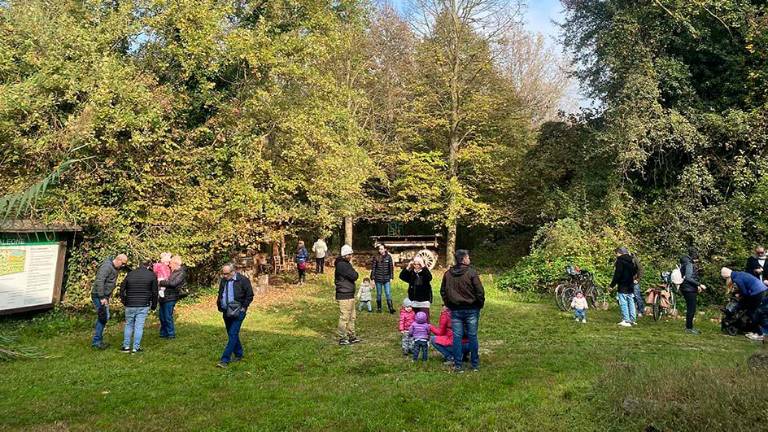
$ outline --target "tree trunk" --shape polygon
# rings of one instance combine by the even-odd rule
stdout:
[[[345,232],[344,239],[344,244],[352,246],[353,238],[353,219],[350,215],[344,218],[344,228]]]
[[[455,256],[454,258],[456,247],[456,223],[454,222],[453,224],[448,226],[448,234],[446,244],[446,259],[445,257],[446,266],[450,266],[455,264]]]

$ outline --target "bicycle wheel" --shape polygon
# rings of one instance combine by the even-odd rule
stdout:
[[[658,291],[655,296],[654,302],[652,307],[653,315],[654,320],[657,321],[660,319],[662,311],[661,299],[661,295]]]
[[[595,309],[607,309],[608,301],[607,295],[605,293],[601,288],[595,285],[591,285],[587,290],[585,297],[586,296],[591,307]]]
[[[554,290],[555,303],[559,310],[565,311],[566,310],[565,306],[562,302],[562,292],[570,285],[567,283],[561,283],[556,286]]]
[[[561,296],[561,301],[563,305],[562,311],[571,311],[571,303],[576,294],[578,290],[575,286],[569,286],[563,289]]]

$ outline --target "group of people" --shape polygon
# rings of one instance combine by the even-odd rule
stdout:
[[[748,259],[744,271],[734,271],[726,267],[721,268],[721,277],[726,280],[729,289],[734,290],[739,299],[739,308],[745,310],[751,322],[755,324],[755,331],[746,333],[747,338],[757,341],[764,341],[764,335],[768,330],[768,271],[765,248],[759,245],[755,250],[755,254]],[[610,286],[618,289],[617,299],[621,310],[622,320],[619,325],[625,327],[637,325],[637,317],[642,316],[644,305],[639,283],[642,276],[642,268],[636,256],[631,255],[627,249],[622,247],[615,250],[616,258],[614,274]],[[699,330],[694,327],[694,319],[697,310],[697,295],[708,288],[699,281],[698,252],[695,248],[689,248],[688,252],[679,259],[679,282],[679,289],[685,301],[686,307],[685,332],[692,334],[700,334]],[[588,306],[582,295],[577,295],[571,304],[577,320],[586,323],[586,310]]]
[[[150,310],[154,311],[159,306],[160,338],[171,339],[177,337],[174,322],[174,309],[177,301],[185,295],[187,273],[180,256],[165,252],[161,254],[159,262],[144,261],[135,269],[130,269],[120,285],[119,297],[125,308],[125,324],[121,351],[127,353],[137,353],[143,351],[141,347],[145,322]],[[104,330],[110,318],[110,304],[116,286],[118,272],[129,263],[126,254],[120,254],[113,258],[107,258],[100,266],[95,279],[91,294],[92,300],[97,316],[92,342],[92,346],[97,349],[105,349],[109,345],[103,341]]]
[[[306,281],[306,274],[309,267],[310,255],[303,240],[299,240],[294,258],[298,274],[298,281],[299,285],[303,285]],[[325,261],[328,250],[328,246],[323,238],[319,238],[313,245],[312,250],[315,256],[315,272],[318,274],[324,274]]]
[[[468,250],[457,250],[455,256],[456,263],[443,275],[440,292],[444,304],[437,326],[430,324],[430,311],[433,300],[431,281],[433,276],[421,258],[415,257],[401,270],[399,278],[408,284],[408,296],[403,302],[398,323],[398,329],[402,335],[401,346],[404,355],[412,354],[414,363],[419,357],[426,362],[429,344],[443,356],[446,364],[452,365],[455,372],[463,372],[462,365],[468,354],[472,370],[477,371],[479,367],[479,344],[477,335],[480,311],[484,305],[485,299],[484,290],[478,274],[472,267]],[[356,311],[366,308],[371,312],[372,279],[375,285],[377,294],[377,311],[381,312],[382,291],[385,296],[390,314],[395,312],[392,306],[391,283],[394,278],[394,260],[383,245],[378,246],[378,255],[373,259],[370,277],[364,278],[356,295],[356,285],[359,275],[350,262],[354,252],[349,245],[344,245],[335,262],[335,297],[339,307],[338,335],[340,345],[351,345],[361,342],[355,329]],[[359,304],[355,307],[356,298]]]

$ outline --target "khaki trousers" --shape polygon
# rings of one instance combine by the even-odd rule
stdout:
[[[347,300],[338,300],[340,313],[338,327],[338,334],[341,339],[350,339],[355,337],[355,324],[356,316],[355,299],[349,299]]]

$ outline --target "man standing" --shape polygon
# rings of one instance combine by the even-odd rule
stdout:
[[[634,298],[634,286],[635,276],[637,272],[633,263],[633,259],[626,248],[622,247],[615,250],[616,258],[614,275],[610,285],[611,288],[618,287],[617,299],[621,310],[622,321],[617,324],[624,327],[630,327],[636,324],[636,312]]]
[[[107,344],[103,342],[103,333],[110,315],[109,312],[109,301],[116,284],[118,270],[128,262],[128,258],[125,254],[121,254],[114,258],[108,258],[103,261],[98,270],[96,276],[92,290],[92,300],[97,316],[94,335],[92,341],[92,346],[97,349],[103,349],[107,347]]]
[[[324,265],[327,252],[328,248],[326,243],[323,238],[319,238],[313,245],[312,250],[314,252],[316,261],[316,274],[324,274]]]
[[[721,270],[721,276],[725,279],[728,287],[736,286],[739,297],[739,308],[746,311],[747,315],[753,323],[757,324],[756,312],[761,305],[766,295],[768,288],[765,283],[750,273],[734,271],[724,266]],[[752,332],[746,333],[746,337],[755,341],[763,341],[764,337],[758,325],[758,333]]]
[[[125,315],[126,321],[124,331],[124,337],[121,351],[125,353],[134,353],[142,352],[141,345],[145,321],[150,309],[155,310],[157,304],[158,284],[156,276],[152,270],[152,263],[148,261],[142,263],[138,268],[129,272],[121,284],[120,297],[125,309]],[[131,339],[133,335],[133,345],[131,350]]]
[[[745,267],[745,271],[756,277],[761,280],[766,280],[766,254],[764,246],[757,246],[755,249],[755,254],[747,259],[747,262]]]
[[[395,311],[392,304],[391,289],[391,282],[394,277],[394,262],[392,256],[389,254],[384,245],[380,244],[377,246],[379,254],[374,257],[372,261],[371,278],[375,284],[377,296],[377,312],[381,313],[382,309],[382,289],[385,293],[389,313],[393,314]]]
[[[349,245],[344,245],[341,249],[341,256],[337,257],[335,261],[335,269],[334,280],[336,292],[335,297],[339,305],[340,314],[338,323],[339,345],[349,345],[362,341],[356,337],[355,330],[356,311],[355,304],[355,283],[358,278],[358,274],[353,267],[350,262],[353,251]]]
[[[254,295],[250,280],[245,276],[236,272],[235,264],[229,263],[222,267],[218,294],[216,303],[219,311],[223,313],[223,317],[228,337],[228,341],[217,367],[226,368],[231,361],[241,361],[244,354],[242,344],[239,337],[240,329],[245,318],[247,310],[253,299]]]
[[[160,338],[174,339],[176,335],[175,331],[174,314],[175,304],[180,300],[186,286],[186,280],[187,274],[186,269],[182,264],[182,260],[180,256],[176,255],[171,258],[169,262],[169,268],[171,272],[168,278],[157,282],[162,292],[162,296],[159,297],[159,316],[161,324],[160,333]]]
[[[479,356],[478,325],[480,311],[483,307],[485,302],[484,289],[477,273],[474,268],[470,267],[471,260],[468,251],[460,249],[455,252],[455,265],[444,274],[440,292],[444,304],[451,312],[451,327],[453,334],[453,347],[454,371],[461,373],[463,356],[462,340],[465,336],[468,340],[472,371],[479,371]]]
[[[680,258],[680,267],[683,278],[683,282],[680,286],[680,291],[684,298],[686,303],[686,333],[697,335],[701,333],[693,327],[693,323],[696,311],[697,303],[697,295],[707,287],[699,282],[698,263],[699,256],[696,248],[690,247],[687,255]]]

